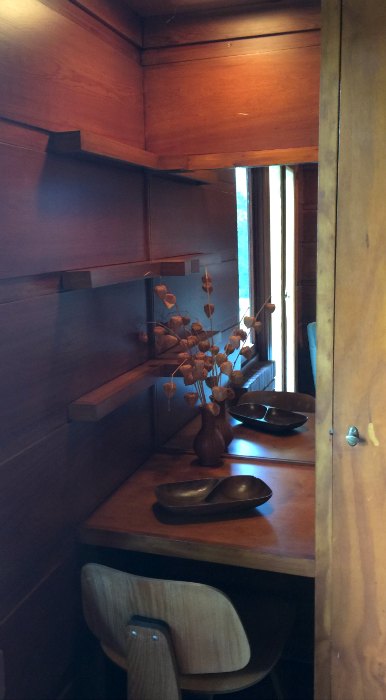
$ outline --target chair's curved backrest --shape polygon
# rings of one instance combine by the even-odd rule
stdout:
[[[247,403],[267,404],[279,408],[292,411],[303,411],[307,413],[315,413],[315,398],[312,396],[307,394],[296,392],[266,391],[251,391],[243,394],[238,403],[239,405]]]
[[[250,647],[244,628],[236,611],[228,597],[219,590],[207,585],[188,582],[161,580],[142,577],[119,571],[97,564],[86,564],[82,570],[82,588],[84,615],[91,630],[104,646],[108,647],[121,657],[126,658],[126,641],[127,627],[132,616],[136,615],[165,621],[169,627],[180,674],[192,674],[219,673],[242,669],[250,660]]]

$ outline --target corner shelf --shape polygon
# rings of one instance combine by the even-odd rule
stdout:
[[[99,158],[124,165],[144,168],[156,174],[197,184],[209,184],[217,182],[216,174],[211,171],[201,170],[197,172],[171,172],[168,168],[161,165],[159,156],[153,152],[134,147],[122,142],[97,134],[82,130],[73,130],[75,131],[51,132],[49,137],[47,151],[52,153],[74,157],[91,158]]]
[[[61,275],[62,290],[66,291],[95,288],[119,284],[141,279],[148,278],[174,276],[186,276],[199,272],[201,267],[229,259],[229,250],[213,254],[202,254],[198,253],[146,261],[134,262],[74,270],[63,271]]]

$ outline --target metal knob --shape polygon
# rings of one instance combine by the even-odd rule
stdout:
[[[347,431],[346,440],[349,446],[354,447],[360,442],[359,432],[356,426],[350,426]]]

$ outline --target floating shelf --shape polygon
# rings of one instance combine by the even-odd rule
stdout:
[[[68,408],[69,419],[80,422],[96,422],[123,405],[133,396],[151,387],[163,373],[164,361],[151,360],[117,377],[101,386],[86,394],[70,404]]]
[[[92,158],[99,158],[118,163],[122,165],[141,167],[160,175],[190,182],[194,184],[208,184],[217,182],[216,172],[202,170],[195,172],[170,172],[168,168],[160,165],[159,156],[152,152],[134,147],[119,141],[104,136],[81,130],[76,131],[52,132],[49,137],[48,146],[48,152],[75,157]]]
[[[213,254],[199,254],[199,253],[147,261],[134,262],[67,271],[62,272],[62,289],[66,291],[74,290],[87,289],[119,284],[145,278],[173,276],[186,276],[199,272],[201,267],[230,259],[229,250]]]

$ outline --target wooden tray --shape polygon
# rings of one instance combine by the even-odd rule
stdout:
[[[296,412],[289,411],[263,404],[247,403],[241,404],[234,407],[228,407],[229,414],[246,425],[266,432],[277,433],[285,433],[301,426],[308,420],[307,416]]]
[[[181,482],[168,483],[157,486],[155,490],[158,502],[162,507],[173,513],[192,515],[237,512],[254,508],[263,504],[271,498],[272,492],[269,486],[259,478],[249,475],[238,475],[221,478],[210,478]]]

